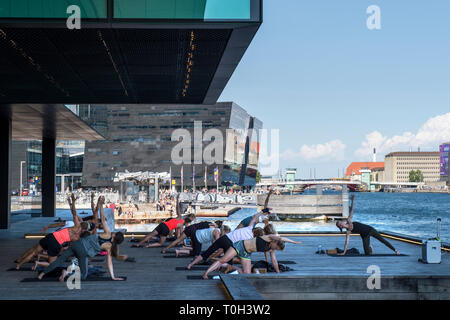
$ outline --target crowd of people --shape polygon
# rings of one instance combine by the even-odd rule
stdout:
[[[210,273],[219,269],[223,272],[245,274],[259,271],[252,267],[251,255],[255,252],[263,252],[267,264],[271,263],[275,272],[280,272],[275,252],[284,250],[286,243],[298,244],[302,243],[278,235],[274,227],[270,222],[271,210],[268,206],[269,198],[274,191],[270,190],[266,198],[263,209],[255,215],[243,219],[233,231],[221,221],[196,221],[195,215],[186,212],[188,207],[180,202],[180,194],[173,195],[176,217],[166,219],[140,241],[131,246],[137,248],[146,248],[163,247],[160,253],[165,253],[172,248],[178,247],[175,251],[177,257],[181,255],[189,255],[193,258],[186,266],[186,270],[191,270],[194,265],[211,261],[203,275],[206,280]],[[37,258],[33,270],[43,268],[38,276],[38,280],[58,269],[60,269],[59,280],[63,282],[68,274],[64,266],[67,260],[73,257],[77,258],[82,280],[86,279],[89,273],[89,258],[105,254],[110,278],[114,280],[124,280],[115,276],[112,258],[122,261],[134,260],[126,255],[119,255],[119,246],[124,240],[124,233],[111,231],[105,219],[104,207],[108,207],[103,196],[99,196],[95,204],[95,194],[91,192],[91,205],[92,215],[84,218],[78,217],[76,209],[76,197],[73,193],[67,198],[74,221],[58,222],[42,228],[42,232],[55,227],[55,232],[49,233],[36,244],[15,260],[17,270],[34,258]],[[339,255],[346,255],[350,234],[357,233],[361,235],[365,255],[374,254],[370,242],[371,237],[376,238],[397,254],[400,253],[372,227],[353,220],[354,204],[353,194],[350,214],[346,221],[339,221],[335,224],[341,231],[346,230],[346,240],[343,251]],[[171,239],[171,244],[165,245],[167,239]],[[265,227],[257,227],[257,223],[262,223]]]

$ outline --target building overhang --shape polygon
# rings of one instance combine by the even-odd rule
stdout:
[[[216,102],[262,23],[262,0],[239,0],[250,5],[248,15],[239,16],[231,10],[230,16],[222,17],[207,12],[206,6],[219,0],[182,0],[200,8],[203,17],[197,13],[176,13],[173,17],[171,11],[163,11],[160,18],[156,18],[148,11],[128,12],[123,0],[74,0],[73,3],[89,3],[97,9],[82,15],[80,30],[70,30],[67,26],[67,13],[58,12],[56,17],[41,16],[45,13],[18,13],[12,9],[2,11],[0,3],[0,48],[2,55],[0,62],[0,103],[65,103],[69,104],[86,103],[161,103],[212,104]],[[154,1],[138,0],[138,4],[165,3],[176,3],[180,0],[162,0]],[[123,11],[117,11],[121,4]],[[13,0],[23,2],[27,0]]]
[[[26,141],[35,140],[41,140],[44,138],[50,138],[60,140],[84,140],[88,141],[105,139],[101,134],[87,124],[74,113],[62,104],[16,104],[12,105],[0,105],[0,113],[4,116],[11,118],[12,122],[12,140]]]

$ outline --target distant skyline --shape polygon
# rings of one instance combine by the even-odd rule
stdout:
[[[372,149],[377,148],[377,161],[384,161],[384,155],[390,152],[416,150],[420,147],[421,151],[439,151],[439,144],[450,141],[450,43],[446,40],[450,32],[448,21],[450,2],[445,0],[425,1],[350,0],[344,1],[326,0],[316,1],[288,0],[280,1],[265,0],[264,5],[264,22],[218,101],[234,101],[263,122],[265,128],[280,129],[280,168],[297,167],[297,177],[308,177],[315,168],[317,178],[336,176],[353,161],[372,161]],[[366,9],[372,5],[380,6],[381,13],[381,30],[368,30]]]

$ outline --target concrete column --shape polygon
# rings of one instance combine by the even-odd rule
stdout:
[[[0,223],[0,229],[8,229],[10,224],[10,187],[11,181],[10,166],[11,162],[12,140],[12,122],[10,117],[8,112],[8,114],[0,114],[0,146],[2,146],[2,149],[0,153]],[[0,105],[0,109],[1,108],[5,107]]]
[[[316,194],[319,195],[323,195],[323,186],[321,185],[316,185]]]
[[[345,219],[346,218],[349,216],[349,195],[347,185],[342,185],[342,204],[343,210],[342,215]]]
[[[154,196],[155,200],[153,201],[157,202],[159,199],[159,178],[157,177],[156,176],[154,185],[155,187],[155,198]]]
[[[44,136],[42,143],[42,213],[44,217],[54,217],[56,212],[56,140],[53,138],[45,138]]]

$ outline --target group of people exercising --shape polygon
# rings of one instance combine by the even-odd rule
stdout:
[[[253,252],[264,252],[266,262],[269,262],[269,256],[276,273],[280,272],[275,252],[284,250],[286,242],[296,244],[302,243],[278,235],[273,225],[269,223],[270,211],[268,203],[273,190],[270,190],[265,201],[262,211],[241,221],[237,228],[233,231],[221,221],[203,221],[195,224],[195,215],[191,214],[183,216],[184,211],[181,207],[178,194],[176,198],[176,218],[170,218],[162,222],[139,242],[131,247],[162,247],[169,236],[175,236],[175,240],[166,247],[161,250],[161,254],[178,245],[185,245],[176,251],[176,256],[188,254],[194,258],[185,268],[189,271],[194,265],[211,260],[215,260],[203,274],[202,278],[207,279],[210,273],[221,268],[224,272],[245,273],[252,273],[251,256]],[[43,228],[46,230],[51,227],[60,226],[58,230],[47,235],[15,261],[17,270],[34,257],[39,256],[45,251],[48,262],[38,264],[47,267],[38,275],[39,279],[61,266],[71,257],[75,256],[78,260],[82,280],[86,279],[88,272],[88,259],[102,253],[107,256],[108,269],[112,280],[124,280],[114,276],[112,257],[122,261],[127,260],[128,256],[119,254],[118,246],[124,241],[124,235],[120,232],[111,232],[106,221],[103,208],[105,201],[104,197],[100,196],[95,206],[94,199],[94,193],[91,193],[91,200],[92,216],[82,219],[77,215],[75,205],[76,198],[73,193],[68,199],[73,218],[73,223],[56,224]],[[343,252],[338,255],[345,255],[348,248],[350,234],[355,233],[360,234],[363,242],[364,252],[367,256],[373,254],[373,250],[370,244],[370,237],[374,237],[398,254],[400,253],[372,227],[353,220],[354,202],[353,194],[349,217],[345,221],[339,221],[335,224],[341,231],[346,230],[346,239]],[[59,281],[64,281],[68,271],[62,270]],[[264,223],[264,228],[256,227],[257,223]],[[98,234],[97,229],[103,229],[102,233]],[[190,239],[190,245],[186,244],[186,239]],[[236,267],[239,262],[242,267]],[[100,221],[97,220],[100,212]]]

